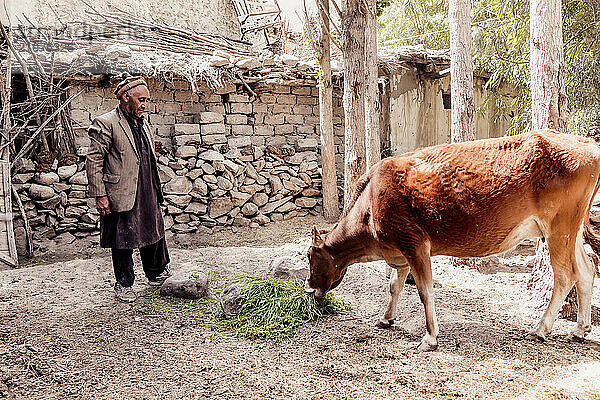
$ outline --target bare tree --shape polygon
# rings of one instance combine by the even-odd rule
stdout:
[[[567,99],[565,91],[565,67],[563,49],[561,0],[530,0],[530,60],[532,111],[532,130],[551,128],[566,133],[568,115],[567,110]],[[549,301],[554,285],[554,279],[550,261],[550,256],[547,243],[542,239],[538,239],[536,247],[536,255],[532,272],[528,285],[540,307],[544,306]],[[576,296],[573,289],[567,299],[567,303],[571,305],[568,309],[563,308],[563,316],[572,316],[576,310]]]
[[[332,102],[333,90],[331,68],[329,7],[329,0],[317,0],[319,10],[321,30],[321,37],[318,55],[318,59],[321,69],[321,77],[319,85],[320,135],[322,147],[322,156],[323,180],[322,185],[324,218],[329,221],[335,221],[339,216],[339,207],[336,170],[335,161],[335,150],[333,126],[333,107]]]
[[[475,139],[475,114],[473,86],[472,42],[471,25],[471,0],[449,0],[450,55],[451,91],[451,134],[452,142],[461,142]]]
[[[366,44],[365,59],[366,78],[365,85],[365,120],[366,142],[366,168],[369,168],[381,159],[379,122],[381,106],[379,97],[378,82],[377,41],[377,0],[367,0],[368,10],[366,14],[365,39]]]
[[[365,16],[367,11],[362,0],[344,0],[342,8],[342,24],[343,28],[342,43],[342,50],[344,58],[344,83],[343,106],[345,113],[345,147],[344,190],[344,208],[346,208],[353,196],[353,191],[357,182],[366,169],[365,150],[365,67],[364,63],[365,43]]]

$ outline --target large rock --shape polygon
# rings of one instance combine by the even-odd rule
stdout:
[[[35,174],[35,180],[38,184],[43,185],[51,185],[60,181],[59,175],[53,172],[40,172]]]
[[[51,187],[43,185],[36,184],[32,184],[29,188],[29,194],[32,199],[41,200],[45,200],[51,198],[56,195],[55,191]]]
[[[223,161],[225,160],[224,156],[220,153],[216,151],[212,150],[208,150],[203,152],[198,155],[198,159],[208,162],[211,162],[216,160]]]
[[[87,185],[88,183],[87,175],[85,170],[83,170],[75,174],[69,179],[69,183],[72,184],[83,185]]]
[[[184,145],[177,148],[175,156],[179,158],[187,159],[191,157],[195,157],[197,155],[197,151],[195,147],[187,145]]]
[[[95,214],[89,213],[88,213],[81,216],[81,221],[85,223],[92,224],[96,224],[99,222],[100,218],[100,216]]]
[[[206,295],[208,291],[208,278],[204,273],[193,270],[179,272],[165,280],[160,289],[160,294],[163,296],[171,296],[188,299],[197,299]]]
[[[27,238],[25,229],[22,227],[17,227],[13,230],[14,232],[15,242],[18,255],[23,256],[27,254]]]
[[[54,196],[47,199],[39,200],[34,201],[37,203],[37,204],[39,208],[44,209],[52,210],[53,209],[61,202],[61,196],[57,195]]]
[[[218,197],[220,198],[215,198],[211,200],[210,204],[209,213],[210,218],[215,219],[228,213],[233,209],[233,205],[232,200],[228,197]]]
[[[269,273],[276,277],[288,279],[298,279],[305,280],[308,274],[308,264],[305,258],[299,255],[295,256],[282,256],[273,259],[270,264]]]
[[[174,178],[177,176],[176,174],[171,167],[161,164],[157,164],[158,170],[159,178],[162,184]]]
[[[220,301],[222,310],[225,317],[229,318],[234,316],[238,314],[242,306],[241,289],[239,284],[234,284],[227,287],[222,293]]]
[[[257,214],[258,210],[258,206],[251,202],[245,203],[241,210],[242,214],[247,217],[251,217]]]
[[[260,192],[258,193],[257,193],[253,196],[252,201],[259,207],[261,207],[267,203],[269,199],[267,194],[263,193],[264,192]]]
[[[202,215],[206,214],[207,209],[207,205],[197,202],[191,202],[188,206],[184,211],[186,213],[190,213],[196,215]]]
[[[279,207],[290,201],[293,198],[290,196],[288,196],[277,201],[271,202],[262,207],[261,212],[264,214],[269,214]]]
[[[12,179],[12,183],[15,184],[21,184],[26,183],[34,177],[34,173],[19,173],[21,174],[16,174]]]
[[[185,135],[192,135],[199,134],[200,132],[200,125],[198,124],[174,124],[172,127],[172,135],[174,136]]]
[[[240,216],[236,216],[233,221],[233,225],[239,227],[247,227],[249,226],[251,222],[250,219]]]
[[[77,166],[78,165],[74,164],[73,165],[63,166],[59,167],[57,171],[59,176],[61,180],[66,180],[72,177],[77,171]]]
[[[227,159],[227,160],[224,161],[225,168],[230,171],[236,176],[240,175],[245,169],[245,167]]]
[[[13,168],[14,172],[19,173],[26,173],[35,171],[35,164],[32,160],[28,159],[20,158],[14,162]]]
[[[264,225],[270,222],[270,218],[269,217],[262,214],[260,214],[258,215],[252,219],[252,221],[257,223],[260,225]]]
[[[167,202],[171,204],[180,209],[187,207],[190,202],[192,198],[192,196],[188,195],[165,195],[164,197]]]
[[[295,203],[298,207],[311,209],[312,208],[317,205],[317,199],[313,198],[299,198],[295,200]]]
[[[201,164],[200,167],[205,174],[213,175],[216,171],[214,167],[212,165],[205,162]]]
[[[250,199],[251,195],[247,193],[235,191],[231,191],[231,195],[232,201],[234,206],[239,207],[246,203],[249,199]]]
[[[217,184],[220,189],[227,191],[231,190],[234,186],[232,182],[226,178],[222,176],[218,176],[220,177],[217,177]]]
[[[201,196],[206,196],[208,193],[208,187],[206,183],[200,178],[198,178],[194,181],[191,192],[197,194]]]
[[[165,184],[163,190],[165,194],[174,194],[185,195],[190,193],[193,187],[192,183],[187,177],[183,176],[178,176],[173,179]]]

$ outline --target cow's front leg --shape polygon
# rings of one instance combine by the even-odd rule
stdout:
[[[438,346],[437,339],[439,333],[439,329],[436,314],[433,287],[433,283],[430,257],[428,252],[411,260],[413,274],[420,298],[424,306],[426,321],[426,328],[427,332],[417,348],[418,351],[431,351],[436,350]]]
[[[380,328],[389,328],[393,325],[396,314],[397,305],[399,296],[403,289],[405,280],[410,270],[410,266],[407,264],[400,266],[394,265],[390,265],[392,268],[392,272],[390,277],[389,286],[390,296],[386,310],[384,314],[377,323],[376,326]]]

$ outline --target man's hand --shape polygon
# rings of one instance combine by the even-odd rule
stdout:
[[[110,214],[110,210],[109,201],[107,196],[103,196],[101,197],[97,197],[96,200],[96,206],[100,214],[100,215],[105,216],[109,214]]]

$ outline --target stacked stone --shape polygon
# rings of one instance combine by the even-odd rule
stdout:
[[[88,183],[83,161],[73,165],[59,166],[56,160],[53,165],[50,172],[36,172],[34,162],[30,160],[19,160],[15,168],[16,173],[13,179],[13,184],[18,193],[33,233],[34,239],[48,238],[64,232],[73,232],[75,236],[85,236],[97,232],[99,219],[99,215],[95,207],[94,199],[87,198],[87,187]],[[15,235],[18,239],[24,236],[24,222],[16,204],[13,204],[13,211]]]
[[[176,124],[173,128],[173,139],[174,155],[159,157],[159,172],[167,204],[165,211],[167,227],[177,234],[209,229],[215,226],[246,226],[255,227],[274,221],[320,212],[320,192],[321,180],[315,153],[309,151],[297,153],[288,151],[289,155],[280,157],[265,151],[267,146],[256,146],[240,138],[225,138],[225,144],[211,142],[211,137],[220,134],[212,133],[200,137],[199,132],[209,125],[219,123],[219,114],[207,112],[200,117],[206,124]],[[208,143],[203,142],[208,135]]]

